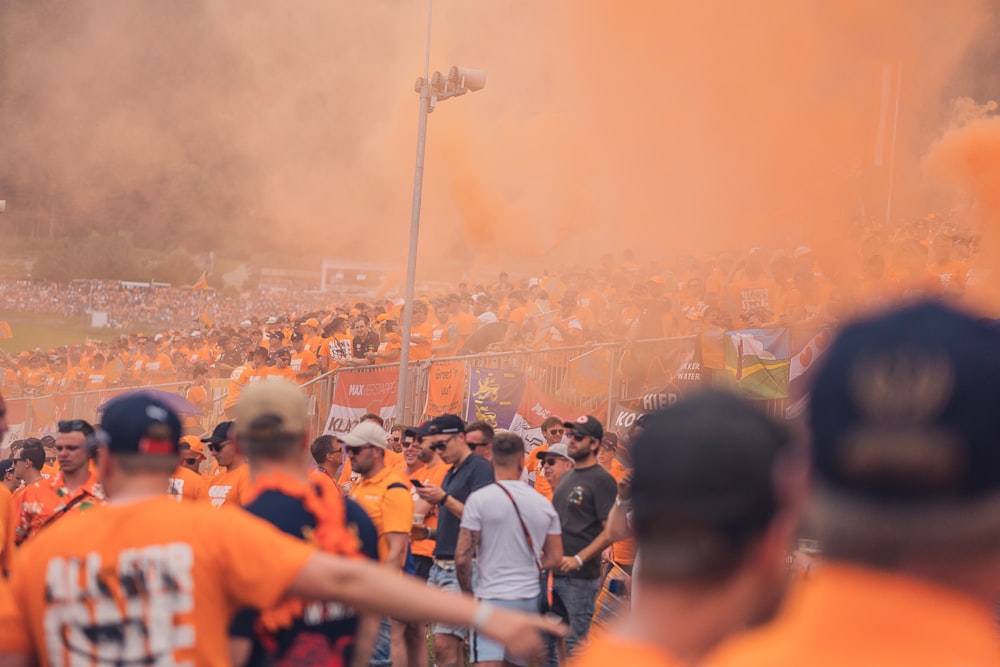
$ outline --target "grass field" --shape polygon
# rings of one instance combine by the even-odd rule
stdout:
[[[89,318],[63,318],[42,315],[36,316],[19,315],[5,320],[11,326],[13,338],[0,340],[0,348],[10,353],[15,353],[36,348],[40,348],[45,351],[64,345],[84,343],[88,338],[104,340],[108,340],[116,334],[118,330],[107,328],[96,329],[89,326]]]

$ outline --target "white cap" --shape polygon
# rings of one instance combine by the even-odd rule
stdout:
[[[337,439],[349,446],[359,447],[366,445],[373,445],[382,449],[387,449],[387,435],[383,428],[376,423],[368,421],[359,424],[348,433],[337,436]]]
[[[201,337],[201,333],[200,330],[195,330],[191,332],[190,336],[193,337]]]
[[[164,337],[162,333],[157,333],[154,337],[154,342],[158,342],[157,343],[162,341]]]
[[[251,321],[249,320],[243,320],[240,324],[242,328],[247,329],[249,329],[252,325]]]
[[[495,313],[487,311],[478,316],[478,321],[482,324],[497,323],[498,319]]]

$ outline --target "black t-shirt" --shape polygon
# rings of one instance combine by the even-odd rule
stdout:
[[[260,667],[283,664],[305,667],[350,664],[358,620],[353,610],[334,602],[308,602],[302,617],[295,620],[291,626],[272,634],[254,626],[259,615],[258,610],[246,609],[238,613],[230,628],[230,636],[252,639],[254,643],[248,667]],[[317,525],[315,517],[307,511],[302,501],[274,490],[269,490],[262,493],[244,509],[278,527],[283,532],[303,540]],[[364,554],[373,560],[378,560],[377,546],[378,537],[376,528],[362,508],[352,500],[346,499],[346,520],[349,529],[358,535]]]
[[[374,332],[369,332],[365,338],[354,336],[352,342],[352,356],[355,358],[364,358],[367,352],[376,352],[380,345],[380,338],[378,334]]]
[[[472,492],[493,483],[494,475],[491,465],[483,458],[475,454],[470,454],[457,469],[453,467],[445,476],[441,486],[445,492],[464,503]],[[454,559],[455,549],[460,528],[461,520],[444,507],[439,507],[438,512],[438,526],[434,554],[435,558],[447,560]]]
[[[617,495],[617,484],[612,476],[598,464],[581,470],[571,470],[563,476],[553,494],[553,504],[559,516],[562,529],[562,539],[565,556],[573,556],[590,544],[603,530],[602,522],[606,520]],[[600,576],[600,558],[592,558],[579,569],[571,573],[555,575],[579,578],[595,578]]]

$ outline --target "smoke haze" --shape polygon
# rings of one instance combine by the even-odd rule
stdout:
[[[446,258],[484,266],[593,264],[601,253],[635,247],[643,258],[772,244],[810,243],[829,256],[851,256],[843,231],[854,218],[884,216],[897,89],[900,107],[895,154],[893,217],[924,215],[935,178],[964,189],[996,208],[997,140],[980,150],[980,135],[1000,136],[995,120],[980,121],[943,162],[960,164],[953,151],[981,154],[968,168],[921,169],[921,157],[946,128],[949,96],[970,93],[985,68],[967,55],[995,22],[983,0],[765,0],[753,3],[577,0],[464,2],[436,0],[431,70],[456,64],[490,71],[485,90],[442,103],[429,120],[421,248],[422,269]],[[56,235],[92,229],[132,228],[139,243],[182,245],[188,249],[274,247],[284,252],[405,261],[418,102],[410,82],[422,73],[426,4],[415,0],[299,0],[294,3],[210,0],[9,0],[0,9],[0,188],[11,192],[8,222],[21,233],[52,223]]]

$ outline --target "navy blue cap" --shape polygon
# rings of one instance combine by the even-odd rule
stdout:
[[[181,423],[175,412],[163,402],[137,392],[130,394],[125,394],[110,402],[103,415],[99,431],[96,435],[99,443],[107,446],[111,452],[154,454],[177,454],[181,432]]]
[[[937,302],[926,302],[897,309],[845,327],[823,359],[812,392],[810,413],[815,473],[822,488],[864,501],[884,503],[953,503],[978,499],[1000,490],[1000,415],[994,391],[1000,384],[1000,331],[983,322]]]
[[[211,437],[205,438],[201,438],[201,442],[208,444],[221,444],[229,439],[229,433],[234,421],[225,421],[218,424],[214,429]]]
[[[0,460],[0,475],[2,475],[13,471],[15,459],[11,458]]]
[[[416,435],[422,436],[444,434],[453,434],[464,433],[465,429],[465,423],[461,418],[454,414],[445,414],[433,418],[423,424],[415,430]]]

